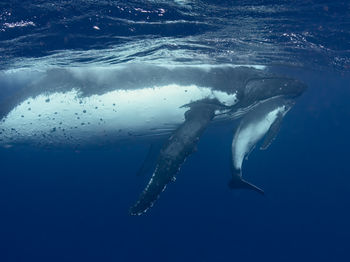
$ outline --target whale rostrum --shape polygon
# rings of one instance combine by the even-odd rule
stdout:
[[[38,146],[78,146],[107,144],[122,139],[126,140],[131,137],[168,137],[160,148],[157,158],[153,156],[156,147],[151,147],[147,160],[138,173],[144,173],[153,167],[150,180],[137,201],[130,209],[130,214],[135,215],[143,214],[151,207],[168,184],[173,181],[187,157],[194,151],[199,140],[208,125],[218,119],[222,121],[233,121],[240,118],[240,123],[233,137],[231,148],[231,179],[228,186],[233,189],[250,189],[263,194],[263,190],[243,179],[242,174],[243,161],[262,139],[261,149],[265,149],[272,143],[280,129],[283,118],[306,88],[305,84],[295,79],[274,74],[265,69],[248,66],[169,66],[147,65],[126,65],[113,68],[56,68],[33,73],[33,79],[27,76],[20,86],[15,87],[13,92],[0,102],[0,146],[7,147],[19,144],[26,144]],[[0,81],[11,83],[11,79],[22,79],[21,71],[14,72],[1,72]]]

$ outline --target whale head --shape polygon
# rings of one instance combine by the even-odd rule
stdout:
[[[276,77],[273,76],[269,77],[254,78],[249,80],[246,84],[243,92],[241,95],[241,101],[240,106],[245,107],[254,104],[258,102],[277,97],[280,97],[289,100],[293,100],[298,97],[306,90],[307,86],[302,82],[298,80],[286,77]]]

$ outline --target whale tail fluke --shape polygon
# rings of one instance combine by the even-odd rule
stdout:
[[[229,181],[228,185],[230,189],[247,189],[255,191],[259,193],[260,194],[264,195],[264,191],[260,188],[247,181],[243,179],[239,176],[235,176]]]

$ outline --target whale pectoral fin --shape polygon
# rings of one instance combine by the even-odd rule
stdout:
[[[137,173],[137,176],[141,176],[145,175],[153,170],[156,165],[157,156],[158,156],[161,146],[161,144],[157,143],[152,143],[149,148],[147,155],[144,161],[140,167]]]
[[[235,170],[237,171],[232,173],[232,177],[228,184],[229,188],[232,189],[246,189],[255,191],[263,195],[264,195],[264,191],[260,188],[247,181],[243,179],[239,170]]]
[[[279,113],[276,119],[270,127],[267,133],[266,134],[264,139],[260,147],[261,150],[266,150],[271,144],[275,139],[281,127],[282,122],[283,118],[284,115],[281,113]]]
[[[183,124],[178,127],[163,146],[158,157],[155,170],[148,184],[142,193],[137,202],[130,210],[130,214],[135,215],[140,215],[147,211],[148,208],[152,207],[154,203],[158,198],[160,194],[166,187],[169,182],[174,181],[175,177],[185,160],[195,149],[199,138],[207,126],[214,117],[217,106],[215,105],[203,103],[196,103],[191,104],[190,108],[185,114],[185,120]]]

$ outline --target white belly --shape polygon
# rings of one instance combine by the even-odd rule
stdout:
[[[134,90],[116,90],[100,95],[94,95],[87,97],[79,97],[78,91],[74,89],[65,93],[42,94],[34,98],[30,98],[24,101],[11,111],[0,123],[0,144],[6,145],[15,143],[30,142],[47,143],[51,144],[84,143],[94,142],[94,139],[113,138],[120,138],[132,135],[142,135],[159,134],[173,130],[178,125],[184,121],[184,113],[189,109],[180,107],[188,103],[206,98],[216,98],[224,104],[229,105],[236,103],[236,96],[217,91],[213,91],[209,88],[192,85],[188,86],[168,85],[167,86],[153,87]]]
[[[232,154],[234,167],[238,170],[241,169],[244,158],[253,150],[255,146],[258,142],[268,131],[271,126],[277,118],[279,114],[285,115],[287,108],[284,104],[279,104],[279,100],[278,100],[265,102],[259,105],[246,115],[242,121],[236,133],[232,143]]]

